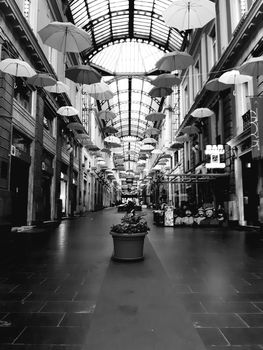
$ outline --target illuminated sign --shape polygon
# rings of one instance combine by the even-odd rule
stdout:
[[[210,162],[207,162],[206,164],[206,168],[208,169],[225,168],[226,164],[222,160],[223,157],[225,153],[224,146],[222,145],[207,145],[205,150],[205,154],[210,157]]]

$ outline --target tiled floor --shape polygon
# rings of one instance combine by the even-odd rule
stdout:
[[[108,233],[111,225],[120,219],[123,213],[118,213],[115,208],[89,214],[85,217],[63,221],[59,227],[48,231],[40,230],[29,232],[12,233],[7,236],[1,235],[0,256],[0,350],[88,350],[87,340],[95,318],[96,306],[103,296],[103,282],[108,273],[112,251],[111,237]],[[174,298],[182,303],[192,321],[193,326],[208,350],[256,350],[263,349],[263,235],[256,232],[248,232],[220,229],[167,228],[151,226],[152,214],[148,211],[148,221],[151,227],[148,241],[162,267],[173,292]],[[145,257],[150,264],[151,255]],[[176,344],[171,344],[171,348],[176,349]]]

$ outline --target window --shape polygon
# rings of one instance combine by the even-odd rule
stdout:
[[[15,78],[14,91],[14,97],[30,114],[32,111],[32,92],[30,89],[22,79],[17,77]]]
[[[194,92],[194,96],[200,91],[201,87],[201,80],[200,67],[200,63],[199,59],[195,62],[193,76]]]
[[[48,58],[49,63],[51,64],[55,71],[57,71],[57,51],[51,47],[49,47]]]
[[[216,36],[215,25],[210,32],[207,38],[207,46],[208,66],[208,70],[211,70],[217,60],[217,45]]]
[[[183,105],[182,103],[183,109],[183,115],[186,115],[188,111],[189,107],[189,97],[188,86],[186,85],[184,86],[183,95]]]

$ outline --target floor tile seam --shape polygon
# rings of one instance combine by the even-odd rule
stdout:
[[[249,302],[261,312],[259,313],[263,313],[263,309],[262,309],[254,303],[261,303],[259,302]],[[262,305],[263,307],[263,303],[262,301]]]
[[[16,342],[19,338],[25,331],[28,327],[26,325],[23,329],[17,336],[13,341],[12,344],[15,344]]]

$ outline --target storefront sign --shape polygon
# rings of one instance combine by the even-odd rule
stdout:
[[[263,114],[263,99],[262,95],[257,97],[253,97],[250,99],[251,103],[251,138],[252,146],[251,144],[252,154],[252,158],[255,159],[263,158],[263,122],[262,118]]]
[[[224,146],[222,145],[207,145],[206,147],[205,154],[209,156],[210,160],[209,158],[210,161],[206,163],[206,168],[211,169],[222,168],[220,169],[225,168],[226,165],[222,158],[223,158],[225,153]]]

